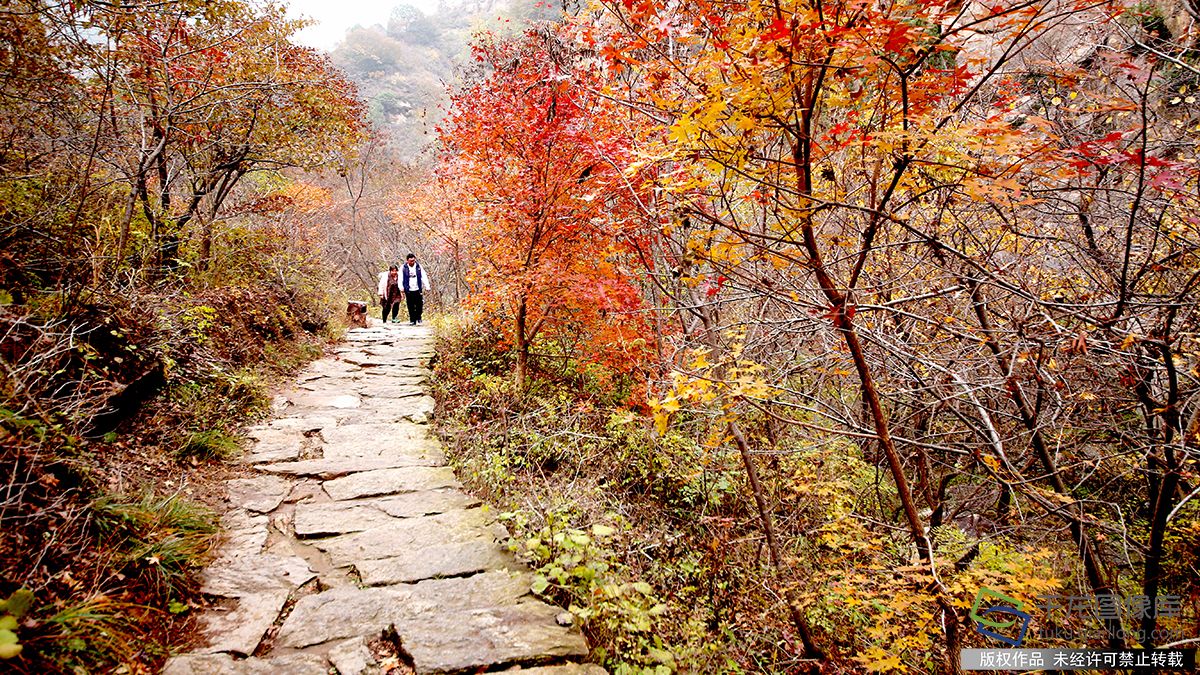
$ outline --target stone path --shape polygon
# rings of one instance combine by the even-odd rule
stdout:
[[[497,541],[506,534],[475,499],[463,493],[427,425],[435,404],[424,388],[433,342],[428,328],[378,324],[351,331],[335,357],[316,361],[300,377],[296,387],[276,398],[274,420],[250,430],[254,442],[244,460],[255,469],[254,477],[228,481],[229,510],[222,519],[226,536],[217,558],[202,576],[202,590],[220,603],[199,618],[208,646],[168,660],[163,675],[326,674],[353,675],[394,672],[471,673],[509,669],[532,675],[603,675],[599,666],[576,663],[587,655],[586,642],[570,622],[570,615],[530,595],[531,574],[502,550]]]

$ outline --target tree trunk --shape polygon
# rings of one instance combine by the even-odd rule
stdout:
[[[882,406],[871,371],[856,330],[846,308],[844,297],[840,303],[835,303],[835,324],[842,334],[859,377],[862,393],[867,403],[880,448],[885,455],[909,528],[910,534],[922,561],[934,565],[932,547],[927,535],[905,474],[899,452],[891,435],[890,422]]]
[[[205,218],[202,227],[200,244],[197,264],[197,268],[200,272],[204,272],[208,270],[211,257],[212,242],[213,236],[213,218]]]
[[[1157,614],[1156,607],[1159,590],[1166,530],[1176,487],[1179,485],[1180,475],[1176,470],[1168,470],[1163,477],[1157,499],[1153,506],[1149,547],[1145,556],[1143,586],[1142,593],[1148,601],[1140,626],[1141,637],[1140,642],[1144,649],[1152,649],[1156,641],[1153,636],[1157,627]]]
[[[1155,401],[1145,385],[1139,386],[1139,396],[1150,412],[1161,416],[1162,424],[1161,444],[1163,459],[1159,461],[1149,452],[1147,466],[1150,479],[1150,537],[1144,561],[1142,594],[1146,597],[1147,606],[1140,625],[1141,634],[1139,642],[1146,649],[1152,648],[1156,642],[1154,635],[1157,628],[1157,609],[1165,547],[1165,539],[1170,514],[1173,510],[1177,490],[1181,484],[1184,466],[1175,448],[1176,435],[1181,434],[1185,446],[1195,437],[1191,432],[1193,424],[1189,424],[1188,434],[1181,426],[1179,380],[1172,348],[1171,327],[1177,311],[1172,306],[1167,312],[1156,349],[1166,370],[1168,385],[1166,401]]]
[[[217,188],[210,198],[210,203],[202,215],[202,225],[198,267],[201,272],[207,271],[210,266],[215,223],[220,208],[224,201],[245,172],[235,163],[236,168],[226,171],[221,177]],[[237,162],[245,155],[242,154],[229,162]],[[207,194],[210,188],[206,186],[202,194]],[[210,186],[216,181],[210,180]]]
[[[367,327],[367,303],[359,301],[349,301],[347,306],[346,315],[347,322],[350,326],[363,328]]]
[[[131,224],[138,201],[138,191],[136,187],[131,188],[125,212],[122,218],[118,241],[114,256],[113,264],[112,268],[114,273],[119,270],[124,259],[129,238]]]
[[[773,523],[758,475],[756,466],[745,438],[736,422],[729,422],[728,428],[736,443],[750,483],[752,493],[767,542],[769,555],[774,572],[782,586],[791,620],[800,636],[804,649],[804,657],[815,659],[823,659],[824,655],[814,642],[808,623],[802,612],[794,591],[783,577],[783,573],[786,568],[774,529]]]
[[[516,377],[517,388],[521,393],[526,391],[528,382],[529,344],[527,333],[527,298],[523,295],[519,298],[516,316],[515,333],[517,352]]]

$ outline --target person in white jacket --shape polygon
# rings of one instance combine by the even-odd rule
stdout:
[[[404,295],[400,286],[400,278],[398,266],[393,263],[388,270],[379,274],[378,281],[378,293],[382,310],[382,320],[387,324],[391,313],[393,322],[399,322],[400,302]]]

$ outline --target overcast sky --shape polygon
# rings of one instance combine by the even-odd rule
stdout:
[[[436,9],[437,0],[289,0],[289,15],[295,17],[305,16],[318,22],[296,35],[297,42],[323,50],[331,50],[343,37],[347,29],[357,24],[368,26],[376,23],[385,25],[393,7],[400,4],[411,4],[429,15]]]

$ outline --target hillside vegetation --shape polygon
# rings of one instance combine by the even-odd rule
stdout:
[[[602,661],[615,672],[956,672],[960,648],[1000,645],[976,628],[977,597],[1024,609],[1033,619],[1025,647],[1195,645],[1200,628],[1198,272],[1200,235],[1196,37],[1189,8],[1126,4],[730,3],[599,2],[517,35],[479,35],[441,126],[437,164],[424,184],[397,197],[400,218],[433,224],[467,269],[465,310],[445,325],[437,373],[443,432],[468,480],[504,513],[517,551],[541,573],[535,588],[558,599],[582,622]]]
[[[22,672],[150,672],[188,637],[198,572],[216,534],[214,481],[234,471],[240,423],[267,412],[270,386],[336,338],[346,297],[371,300],[377,271],[413,250],[431,275],[438,429],[462,478],[508,526],[510,548],[537,571],[532,591],[561,604],[584,629],[596,660],[615,673],[957,672],[960,649],[1002,644],[979,630],[979,601],[1006,603],[1032,617],[1023,647],[1141,648],[1200,644],[1200,166],[1200,61],[1195,6],[1180,2],[1027,3],[614,1],[444,5],[430,15],[399,5],[386,26],[355,27],[329,56],[296,46],[281,8],[233,0],[55,4],[21,0],[0,10],[0,323],[0,471],[0,659]]]
[[[302,171],[348,164],[365,136],[364,112],[351,86],[325,57],[288,41],[296,28],[278,9],[234,1],[180,2],[159,3],[7,3],[0,13],[0,360],[0,654],[5,672],[153,672],[172,646],[189,637],[192,608],[201,603],[194,579],[216,535],[216,481],[228,472],[220,462],[239,454],[239,425],[267,411],[274,380],[321,352],[321,342],[337,334],[337,290],[321,255],[322,233],[316,227],[332,200],[325,190],[296,180]]]

